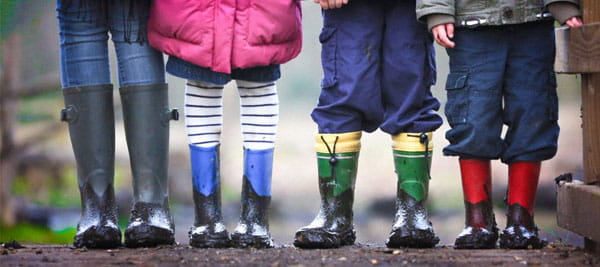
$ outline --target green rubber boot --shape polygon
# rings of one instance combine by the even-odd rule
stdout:
[[[63,93],[66,108],[61,111],[61,120],[68,122],[70,137],[77,167],[78,182],[81,199],[81,217],[77,227],[77,231],[74,242],[74,247],[101,248],[114,248],[121,245],[121,233],[118,227],[117,208],[115,201],[114,186],[114,149],[115,143],[113,101],[113,86],[110,84],[64,88]]]
[[[151,85],[139,85],[124,87],[120,89],[122,101],[125,129],[133,177],[134,201],[130,219],[125,234],[125,246],[130,247],[147,247],[174,244],[174,223],[169,210],[168,199],[168,161],[169,123],[170,119],[178,119],[178,114],[176,110],[171,111],[168,107],[168,92],[166,84],[153,84]]]
[[[339,134],[322,134],[317,137],[317,157],[319,177],[319,187],[321,199],[320,211],[311,224],[298,230],[295,235],[294,246],[302,248],[336,248],[342,246],[354,244],[356,236],[353,224],[353,213],[352,209],[360,146],[360,132]]]
[[[394,163],[398,179],[398,183],[396,205],[396,213],[391,232],[386,243],[387,247],[394,248],[402,247],[425,248],[433,247],[439,242],[439,238],[435,235],[426,207],[425,202],[427,198],[430,175],[431,158],[432,146],[428,145],[432,134],[405,134],[394,136]]]

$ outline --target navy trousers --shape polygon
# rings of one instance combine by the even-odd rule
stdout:
[[[455,33],[455,48],[447,49],[450,59],[450,72],[446,84],[448,100],[444,109],[451,128],[445,135],[450,144],[444,148],[444,154],[463,158],[496,159],[500,158],[505,164],[520,161],[540,161],[552,158],[556,154],[559,130],[558,121],[558,102],[556,90],[556,78],[553,69],[555,50],[553,21],[548,20],[514,25],[477,27],[472,29],[458,28]],[[508,127],[506,135],[501,137],[503,124]]]
[[[318,104],[312,113],[312,118],[318,125],[319,133],[339,133],[359,131],[371,132],[379,128],[392,135],[403,132],[426,132],[436,130],[441,124],[443,119],[434,112],[439,109],[440,102],[431,95],[430,87],[435,81],[435,60],[431,37],[425,25],[418,22],[415,16],[415,0],[378,0],[350,0],[349,4],[337,9],[323,10],[323,28],[319,38],[322,45],[322,63],[324,74],[321,84],[322,89]]]

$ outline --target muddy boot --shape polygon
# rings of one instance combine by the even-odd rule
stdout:
[[[64,88],[63,91],[66,108],[61,111],[61,120],[68,122],[71,141],[76,161],[79,187],[80,191],[82,211],[74,242],[74,247],[101,248],[114,248],[121,245],[121,233],[118,227],[118,222],[113,183],[114,179],[114,130],[113,91],[112,84]]]
[[[169,121],[178,117],[177,110],[171,111],[168,107],[168,93],[166,84],[155,84],[151,85],[139,85],[120,88],[123,110],[125,130],[133,178],[134,202],[129,223],[125,232],[125,246],[130,247],[145,247],[174,244],[174,226],[168,203],[168,186],[167,182],[168,164]]]
[[[194,226],[189,230],[190,245],[194,247],[203,248],[221,248],[229,246],[229,235],[222,220],[221,207],[219,146],[207,147],[202,147],[190,144],[190,154],[192,171],[193,193],[195,208],[195,219]]]
[[[491,249],[496,247],[496,242],[498,238],[498,228],[497,230],[491,199],[491,168],[489,160],[467,159],[459,159],[462,179],[463,191],[465,199],[465,227],[455,240],[454,248],[459,249]]]
[[[397,210],[391,232],[386,243],[387,247],[394,248],[402,247],[425,248],[433,247],[439,242],[439,238],[435,235],[426,207],[425,202],[427,198],[430,175],[429,173],[431,164],[432,146],[429,142],[431,138],[432,133],[412,134],[403,133],[393,137],[394,143],[394,157],[395,169],[398,179],[398,183],[396,205]]]
[[[317,139],[317,156],[319,179],[319,188],[321,199],[320,211],[310,224],[298,230],[295,235],[294,246],[302,248],[337,248],[341,246],[354,244],[356,237],[353,225],[353,213],[352,208],[360,145],[361,131],[341,134],[318,134]]]
[[[257,150],[244,149],[244,174],[242,187],[241,210],[240,220],[235,230],[231,235],[232,246],[243,248],[249,247],[260,248],[270,248],[274,247],[274,243],[269,232],[268,212],[271,200],[271,184],[273,157],[273,149]]]
[[[538,249],[543,247],[548,243],[544,240],[540,240],[538,233],[538,229],[534,222],[533,211],[537,186],[539,179],[539,175],[541,166],[540,162],[516,162],[509,165],[509,174],[508,201],[507,226],[500,236],[500,247],[511,249],[525,249],[529,248]]]

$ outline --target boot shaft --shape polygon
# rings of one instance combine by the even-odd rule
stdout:
[[[541,162],[514,162],[509,165],[509,177],[507,197],[508,205],[511,206],[516,204],[527,209],[529,214],[533,214],[535,202],[536,193],[540,175]]]
[[[114,149],[115,143],[113,101],[112,84],[75,87],[62,89],[66,108],[61,111],[61,120],[68,122],[70,137],[77,167],[78,181],[83,202],[87,196],[85,192],[89,191],[98,196],[104,195],[107,188],[112,188],[114,177]]]
[[[431,164],[431,157],[434,146],[429,142],[432,137],[432,133],[401,133],[392,137],[393,141],[393,145],[394,165],[398,180],[398,197],[402,196],[401,191],[411,197],[417,202],[422,202],[427,198]]]
[[[135,202],[142,202],[162,204],[168,196],[167,184],[168,168],[169,121],[178,118],[177,110],[171,111],[168,107],[168,93],[166,84],[154,84],[150,85],[137,85],[120,88],[123,110],[125,130],[133,177],[134,197]]]
[[[222,221],[221,207],[220,172],[220,163],[219,146],[205,148],[189,144],[192,173],[193,195],[195,207],[195,225],[213,225],[218,222]]]
[[[266,228],[268,231],[268,217],[271,198],[272,167],[273,163],[274,149],[256,150],[244,149],[244,173],[242,187],[242,200],[240,222],[242,224],[256,224]]]

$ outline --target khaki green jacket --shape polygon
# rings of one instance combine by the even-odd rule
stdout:
[[[517,24],[539,20],[552,17],[547,8],[547,6],[555,4],[559,4],[573,7],[578,13],[579,4],[579,0],[417,0],[416,14],[418,19],[429,24],[430,28],[438,24],[447,23],[453,23],[459,27],[470,27],[484,25],[494,25]],[[426,18],[431,15],[436,15],[429,18]],[[432,19],[437,21],[427,21]]]

